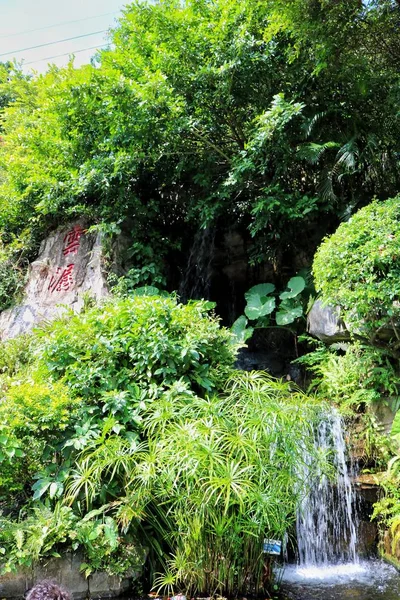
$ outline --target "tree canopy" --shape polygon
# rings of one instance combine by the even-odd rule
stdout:
[[[83,214],[110,231],[127,222],[135,243],[131,253],[139,266],[153,256],[158,273],[164,275],[171,252],[179,265],[182,258],[178,250],[187,248],[198,228],[237,228],[250,240],[250,262],[275,261],[279,272],[285,265],[285,256],[302,247],[309,258],[325,233],[333,231],[341,219],[376,196],[382,200],[395,194],[399,186],[399,111],[398,36],[399,6],[393,2],[328,2],[324,0],[269,1],[205,0],[166,0],[155,4],[136,2],[126,6],[110,38],[110,48],[99,53],[94,63],[75,70],[72,63],[65,69],[50,68],[48,73],[26,81],[16,74],[7,85],[14,100],[3,112],[4,143],[0,149],[0,229],[3,242],[13,253],[32,252],[39,233],[59,222]]]

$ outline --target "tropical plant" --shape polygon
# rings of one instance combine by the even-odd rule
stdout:
[[[312,375],[309,391],[313,392],[346,410],[362,412],[372,405],[376,406],[381,402],[390,402],[395,411],[400,407],[400,377],[397,364],[387,351],[356,342],[351,344],[337,344],[327,347],[321,343],[311,352],[297,359],[296,362],[306,366]]]
[[[297,321],[304,316],[305,307],[310,294],[308,289],[306,297],[303,293],[306,287],[306,280],[299,275],[291,278],[288,282],[286,290],[282,292],[278,296],[275,292],[275,285],[271,283],[266,283],[258,284],[249,289],[245,294],[246,304],[244,311],[245,314],[240,316],[233,324],[231,329],[238,341],[243,343],[252,336],[254,329],[258,328],[273,327],[272,315],[274,312],[274,319],[278,327],[285,327]],[[248,327],[249,320],[253,322],[251,327]]]
[[[296,506],[308,483],[301,478],[305,448],[315,456],[315,466],[328,457],[317,456],[313,443],[313,426],[322,408],[310,401],[298,390],[262,374],[237,372],[227,381],[225,393],[204,398],[194,395],[183,382],[176,384],[149,406],[143,417],[143,429],[146,441],[132,450],[112,435],[102,447],[94,443],[83,451],[68,486],[70,502],[86,501],[89,509],[97,502],[104,479],[117,482],[122,495],[108,506],[124,531],[129,531],[132,526],[144,537],[165,570],[154,581],[155,588],[170,593],[178,589],[190,593],[242,593],[246,590],[256,592],[272,582],[263,580],[266,557],[263,553],[263,538],[282,539],[290,530],[295,518]]]
[[[119,484],[140,448],[139,442],[143,435],[143,415],[158,398],[184,389],[188,397],[204,397],[208,392],[221,390],[234,361],[236,346],[229,331],[220,327],[219,320],[210,313],[211,303],[195,301],[182,306],[175,297],[145,295],[152,289],[137,290],[138,295],[127,299],[111,299],[101,307],[87,307],[81,315],[71,314],[23,338],[1,344],[0,362],[0,500],[7,516],[0,523],[0,545],[7,549],[6,569],[14,568],[67,549],[81,549],[84,553],[86,575],[100,568],[118,574],[135,567],[144,558],[133,530],[123,534],[105,508],[88,516],[94,495],[94,511],[107,502],[116,503],[125,492]],[[103,464],[103,478],[98,486],[91,474],[91,464],[76,460],[88,447]],[[65,504],[83,480],[84,493],[71,510],[65,511]],[[64,515],[68,523],[56,532],[60,518],[64,522]],[[113,454],[112,465],[105,462]]]

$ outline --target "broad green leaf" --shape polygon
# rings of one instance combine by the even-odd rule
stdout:
[[[275,298],[273,297],[267,300],[262,306],[260,312],[260,317],[263,317],[268,315],[272,313],[275,308],[276,302]]]
[[[215,308],[216,306],[216,302],[209,301],[205,301],[203,305],[206,310],[211,310]]]
[[[251,327],[247,327],[248,321],[244,315],[241,315],[233,324],[231,327],[231,330],[235,337],[238,343],[243,343],[250,338],[253,333],[254,329]]]
[[[287,325],[294,322],[298,318],[302,316],[303,310],[301,306],[296,306],[292,308],[287,310],[281,310],[276,313],[276,321],[277,325]]]
[[[49,487],[51,482],[47,481],[46,482],[39,480],[41,481],[36,482],[32,488],[33,490],[36,486],[36,490],[33,496],[33,500],[39,499],[46,491]]]
[[[275,297],[268,298],[266,302],[262,303],[260,296],[254,293],[247,297],[247,301],[248,303],[244,311],[246,316],[251,320],[255,320],[261,317],[263,317],[272,313],[275,307]]]
[[[259,296],[253,294],[244,311],[246,317],[253,321],[260,318],[271,314],[275,307],[275,298],[270,298],[263,304]]]
[[[273,284],[269,283],[265,283],[263,284],[259,284],[254,286],[247,291],[245,295],[245,298],[248,302],[248,297],[250,297],[254,294],[255,294],[261,297],[262,296],[266,296],[270,294],[275,290],[275,286]]]
[[[260,315],[260,310],[262,306],[261,297],[257,294],[249,294],[245,296],[247,300],[247,305],[244,310],[245,314],[249,319],[253,320],[257,319]]]
[[[160,295],[160,291],[157,287],[153,286],[144,286],[134,289],[133,292],[132,292],[134,296],[156,296]]]
[[[52,482],[49,489],[49,495],[52,500],[55,496],[56,496],[58,488],[58,484],[56,482]]]
[[[304,290],[305,286],[305,282],[304,278],[300,276],[297,276],[290,279],[287,285],[290,291],[286,291],[281,293],[279,297],[283,300],[296,297]]]

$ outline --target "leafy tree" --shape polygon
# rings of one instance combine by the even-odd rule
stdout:
[[[341,4],[315,0],[303,2],[217,0],[214,4],[205,0],[167,1],[155,4],[137,3],[127,6],[111,37],[112,47],[98,55],[98,67],[55,69],[19,88],[17,100],[4,112],[5,144],[0,151],[1,187],[0,229],[7,245],[23,237],[22,245],[32,253],[38,234],[62,219],[85,214],[93,221],[121,226],[123,222],[137,245],[133,253],[134,268],[145,268],[149,249],[158,258],[156,278],[168,275],[170,287],[177,281],[194,234],[200,227],[237,228],[250,240],[250,262],[273,260],[278,274],[299,246],[309,257],[325,232],[333,230],[341,216],[368,202],[372,195],[387,198],[398,189],[399,89],[395,27],[398,14],[395,4],[385,1],[365,6],[357,0]]]

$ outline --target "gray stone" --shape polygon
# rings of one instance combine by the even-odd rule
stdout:
[[[130,585],[130,581],[127,579],[122,579],[116,576],[111,576],[103,572],[94,572],[89,579],[89,590],[91,598],[112,598],[120,595],[129,589]]]
[[[59,228],[53,232],[43,241],[37,258],[29,267],[28,279],[21,304],[0,313],[0,339],[10,338],[31,330],[33,326],[45,320],[49,320],[58,316],[68,307],[78,313],[84,305],[85,295],[89,295],[97,301],[109,295],[102,267],[102,240],[100,234],[86,232],[86,223],[80,220]]]
[[[368,412],[374,416],[375,421],[380,433],[390,435],[393,423],[397,410],[397,398],[384,398],[378,403],[374,403],[368,406]]]
[[[340,317],[338,308],[323,304],[321,300],[316,300],[308,314],[307,321],[307,331],[313,336],[328,344],[336,342],[345,341],[349,339],[349,333]]]
[[[31,570],[25,569],[17,573],[8,573],[4,575],[0,575],[0,598],[19,598],[23,597],[25,593],[33,584],[33,574]]]
[[[61,558],[52,558],[33,567],[22,569],[16,573],[10,573],[0,576],[0,598],[12,599],[21,599],[28,590],[39,581],[46,579],[52,579],[63,585],[72,595],[75,600],[86,598],[105,598],[116,597],[128,591],[133,580],[139,577],[140,571],[130,572],[129,577],[123,578],[109,575],[104,572],[96,572],[87,577],[79,570],[84,558],[79,554],[68,554]],[[137,553],[145,560],[146,553],[141,550]]]

